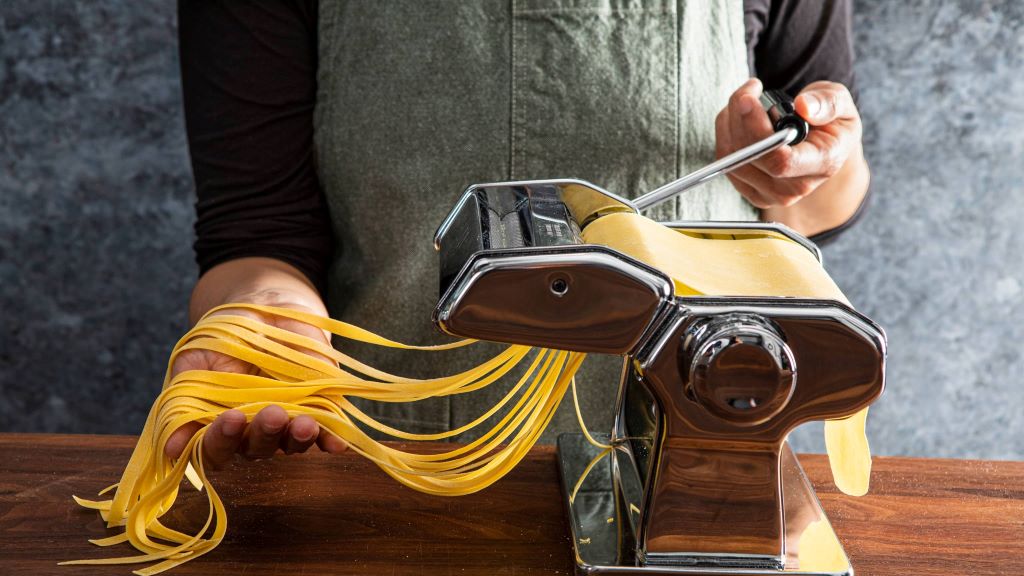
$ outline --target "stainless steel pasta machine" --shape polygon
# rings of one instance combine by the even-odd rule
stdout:
[[[562,434],[557,447],[578,572],[584,574],[781,575],[851,575],[853,570],[786,438],[793,428],[808,421],[848,417],[872,403],[883,391],[886,341],[882,328],[840,301],[783,297],[682,296],[665,273],[608,247],[583,243],[581,232],[591,218],[618,211],[639,211],[806,134],[807,125],[794,121],[791,104],[767,95],[764,103],[777,127],[776,135],[631,202],[580,180],[523,181],[470,186],[440,227],[434,241],[440,255],[441,296],[433,317],[440,329],[457,336],[624,357],[614,425],[607,437],[612,457],[594,461],[602,453],[579,434]],[[802,246],[820,262],[818,247],[783,225],[745,222],[674,222],[665,225],[687,233],[726,235],[736,240],[767,235]]]
[[[608,247],[585,244],[572,205],[600,205],[612,210],[635,211],[634,204],[580,180],[551,180],[480,185],[469,187],[437,233],[442,294],[433,319],[445,332],[464,337],[592,353],[615,354],[624,358],[614,426],[608,437],[613,454],[591,470],[574,499],[569,495],[598,451],[576,433],[559,437],[559,457],[579,573],[720,575],[852,574],[852,569],[801,468],[784,439],[801,422],[848,417],[873,402],[883,390],[886,337],[877,324],[838,301],[776,297],[679,296],[669,276]],[[801,245],[820,259],[817,247],[790,230],[777,224],[725,222],[678,222],[667,225],[681,230],[743,237],[770,235]]]

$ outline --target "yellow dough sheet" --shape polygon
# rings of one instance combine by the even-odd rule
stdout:
[[[771,236],[763,236],[746,239],[726,240],[704,238],[669,228],[635,213],[615,213],[600,218],[583,230],[582,237],[588,243],[608,246],[662,271],[674,280],[677,296],[785,296],[830,299],[847,302],[839,288],[807,249],[789,240]]]

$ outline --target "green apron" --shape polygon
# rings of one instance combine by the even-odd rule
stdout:
[[[491,181],[572,177],[587,180],[621,195],[633,198],[714,159],[714,119],[730,95],[748,76],[741,0],[440,0],[324,1],[320,5],[318,89],[315,132],[318,169],[327,198],[338,245],[329,276],[328,305],[332,316],[409,343],[434,343],[446,340],[429,321],[438,297],[437,257],[431,243],[435,229],[467,185]],[[363,406],[384,423],[414,432],[437,432],[472,420],[505,393],[504,385],[471,394],[417,403]],[[648,213],[657,219],[756,220],[757,212],[722,178]],[[335,344],[374,365],[407,376],[430,377],[475,364],[498,349],[488,344],[467,352],[429,354],[353,348],[346,341]],[[589,357],[578,378],[581,403],[591,429],[610,430],[620,363],[618,358]],[[576,427],[569,397],[542,440]]]

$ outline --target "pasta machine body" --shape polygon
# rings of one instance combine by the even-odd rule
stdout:
[[[785,437],[804,421],[847,418],[873,402],[884,390],[885,335],[872,321],[839,301],[777,297],[679,296],[666,274],[615,250],[582,242],[581,226],[605,213],[638,210],[634,204],[578,179],[485,184],[469,187],[439,229],[434,242],[440,253],[441,297],[433,316],[439,328],[456,336],[584,352],[621,355],[623,361],[614,428],[604,437],[611,447],[608,458],[577,433],[559,437],[559,461],[579,573],[720,575],[853,574],[849,563]],[[724,222],[679,222],[666,224],[683,232],[735,238],[772,236],[801,245],[821,260],[815,245],[780,224]]]

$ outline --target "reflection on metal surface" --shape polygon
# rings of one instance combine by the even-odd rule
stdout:
[[[620,565],[630,554],[630,547],[622,543],[623,531],[622,518],[618,509],[612,471],[612,459],[606,458],[591,470],[570,504],[569,498],[589,462],[599,455],[601,450],[588,442],[582,434],[563,434],[558,439],[558,456],[565,504],[572,512],[570,520],[572,538],[576,552],[577,564],[582,567]],[[595,438],[600,442],[608,441],[608,435],[594,434]]]
[[[852,568],[793,452],[785,444],[779,456],[786,501],[785,518],[786,552],[777,565],[771,557],[766,566],[754,567],[741,556],[721,556],[717,565],[698,565],[695,555],[683,556],[671,561],[666,557],[662,563],[644,563],[638,554],[629,525],[630,507],[621,490],[618,466],[608,460],[591,470],[572,503],[568,494],[578,481],[585,467],[601,451],[586,441],[582,434],[562,434],[558,440],[558,456],[564,503],[567,508],[578,572],[582,574],[685,574],[693,576],[720,576],[724,574],[755,576],[803,575],[848,576],[853,574]],[[738,565],[729,565],[728,560],[739,561]],[[600,436],[598,441],[605,441],[608,436]]]
[[[442,296],[434,320],[446,332],[466,337],[579,351],[624,355],[611,453],[595,463],[571,502],[569,495],[599,451],[576,434],[559,438],[559,455],[578,568],[581,573],[722,575],[852,574],[851,568],[785,438],[792,429],[806,421],[847,417],[873,402],[884,390],[885,335],[878,326],[843,303],[825,300],[764,297],[675,297],[673,283],[665,274],[609,248],[582,244],[579,230],[591,219],[611,212],[635,210],[632,204],[583,181],[559,180],[491,184],[471,187],[439,229],[434,242],[440,251]],[[769,236],[799,243],[820,258],[816,246],[783,226],[748,223],[674,223],[680,233],[730,240]]]
[[[792,352],[773,326],[757,315],[732,314],[713,318],[692,325],[686,337],[682,371],[690,375],[685,394],[718,417],[738,424],[756,425],[764,422],[785,408],[793,394],[796,384],[795,363]]]
[[[672,284],[668,278],[609,249],[593,246],[549,248],[531,253],[505,254],[477,253],[469,262],[435,310],[435,322],[446,332],[464,337],[595,353],[626,354],[635,348],[660,310],[667,305],[672,294]]]
[[[809,420],[844,417],[871,403],[883,391],[884,339],[868,320],[837,303],[813,300],[775,299],[680,298],[676,320],[636,354],[638,375],[628,381],[647,388],[660,410],[658,452],[652,481],[646,485],[644,514],[637,540],[645,561],[684,563],[686,556],[697,562],[734,565],[742,555],[749,566],[781,561],[786,554],[784,478],[780,463],[784,439],[794,427]],[[781,342],[788,348],[787,370],[749,362],[744,377],[721,375],[717,387],[729,393],[742,389],[766,396],[771,409],[751,420],[729,414],[720,397],[702,398],[699,385],[693,381],[693,354],[705,345],[705,340],[721,339],[719,331],[730,326],[738,342],[754,326],[770,327],[775,336],[763,340],[761,358],[775,358]],[[632,436],[632,431],[623,425],[623,435]],[[786,399],[773,407],[773,397]],[[718,369],[734,370],[732,366],[717,365]],[[791,381],[787,378],[790,371],[798,375]]]
[[[588,182],[575,179],[546,180],[504,182],[473,185],[467,189],[436,231],[434,238],[434,248],[440,251],[456,228],[466,223],[460,221],[460,216],[473,212],[474,205],[481,212],[488,212],[499,219],[514,212],[522,213],[528,217],[530,212],[547,212],[548,217],[565,213],[578,224],[599,210],[615,209],[636,212],[631,202]],[[543,209],[545,205],[558,208],[553,212]],[[489,248],[510,247],[501,244],[484,247]],[[541,242],[526,245],[551,245]]]

